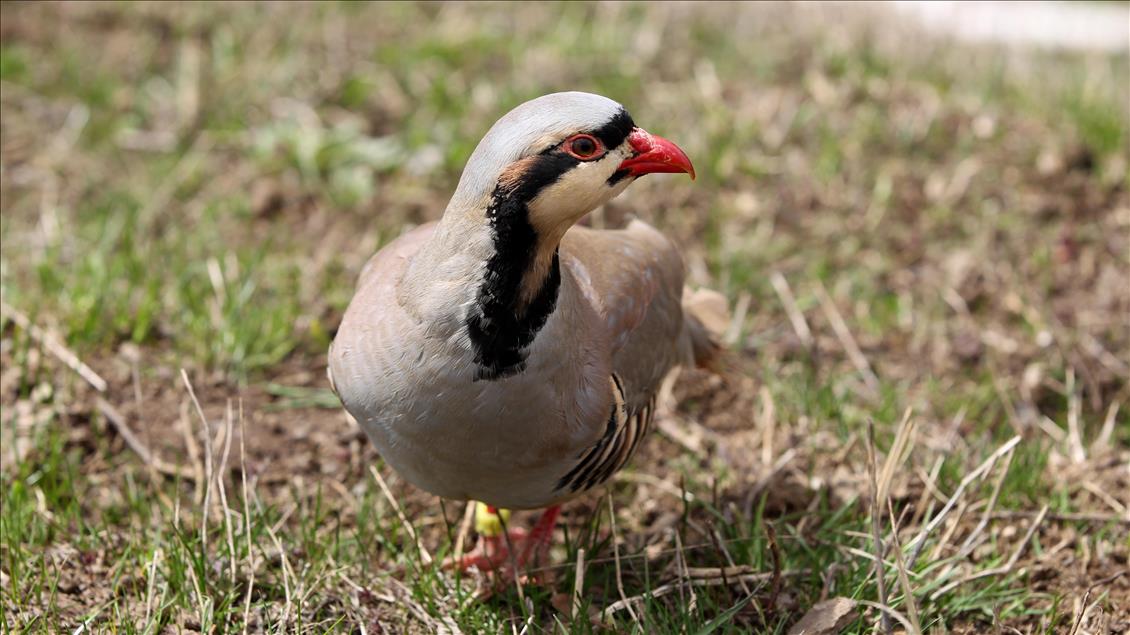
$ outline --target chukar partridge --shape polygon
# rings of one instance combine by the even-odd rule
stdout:
[[[491,568],[525,560],[548,545],[561,503],[608,481],[627,462],[650,427],[660,382],[675,365],[707,362],[717,349],[702,320],[683,304],[684,267],[677,249],[658,231],[637,219],[621,230],[600,231],[574,226],[583,216],[620,193],[638,177],[651,173],[695,173],[689,158],[674,143],[638,128],[620,103],[591,93],[563,92],[532,99],[509,112],[492,127],[473,152],[441,220],[412,229],[380,250],[366,265],[329,353],[330,383],[389,465],[413,485],[443,498],[479,500],[477,525],[486,540],[462,564]],[[508,553],[500,540],[496,508],[548,508],[531,532],[512,530],[505,543],[522,547]]]

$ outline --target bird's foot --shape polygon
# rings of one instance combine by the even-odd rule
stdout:
[[[540,519],[530,531],[520,528],[514,528],[492,535],[481,535],[474,549],[457,559],[452,559],[444,563],[445,567],[458,569],[464,571],[473,568],[485,573],[491,573],[499,586],[506,585],[515,581],[526,582],[526,576],[518,577],[530,567],[548,562],[549,550],[552,544],[553,531],[560,508],[555,507],[546,510]]]
[[[481,536],[475,547],[456,560],[446,563],[450,567],[465,571],[473,567],[482,572],[497,572],[509,567],[522,564],[515,561],[528,537],[526,530],[518,528],[507,531],[505,535]]]

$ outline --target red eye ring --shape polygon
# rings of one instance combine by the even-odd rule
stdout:
[[[567,139],[562,146],[564,151],[575,158],[582,160],[591,160],[603,155],[605,150],[603,146],[599,140],[591,135],[583,134],[577,134]]]

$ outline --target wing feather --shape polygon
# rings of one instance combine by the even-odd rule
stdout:
[[[686,356],[682,344],[683,317],[682,298],[684,275],[683,262],[675,246],[654,228],[638,220],[621,230],[603,232],[575,226],[566,235],[561,245],[563,260],[580,282],[586,298],[602,317],[607,339],[612,344],[613,370],[624,384],[625,398],[632,412],[642,408],[658,388],[663,376]]]

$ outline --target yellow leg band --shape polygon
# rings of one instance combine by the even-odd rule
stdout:
[[[493,509],[481,502],[476,502],[475,515],[475,531],[482,536],[492,537],[501,535],[503,531],[503,523],[508,522],[511,514],[510,510],[504,509]]]

